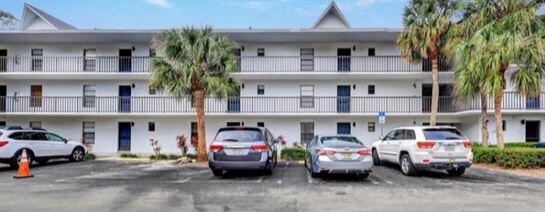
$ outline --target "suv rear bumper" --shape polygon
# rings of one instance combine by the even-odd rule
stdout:
[[[268,158],[266,154],[262,155],[259,161],[218,161],[214,159],[213,154],[209,154],[208,159],[209,167],[213,169],[224,170],[259,170],[266,169],[267,167],[267,162]]]
[[[430,162],[432,163],[424,164],[414,164],[414,165],[416,169],[441,169],[460,168],[468,168],[472,165],[471,164],[470,162],[456,162],[452,163],[444,162]]]

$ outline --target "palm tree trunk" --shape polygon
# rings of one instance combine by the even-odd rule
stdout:
[[[436,56],[432,58],[432,98],[431,107],[430,122],[430,126],[434,126],[436,125],[438,109],[439,99],[439,89],[438,68],[438,57]]]
[[[205,122],[204,101],[204,91],[200,90],[196,90],[194,93],[196,111],[197,113],[197,134],[198,134],[197,138],[198,142],[197,154],[197,161],[201,162],[206,161],[207,161],[206,150],[206,145],[205,126]]]
[[[482,89],[480,93],[481,105],[481,116],[480,118],[481,124],[482,142],[482,146],[487,147],[488,147],[489,143],[488,123],[487,114],[488,104],[488,95]]]
[[[503,122],[501,110],[501,106],[503,98],[503,90],[499,90],[494,97],[494,114],[495,118],[496,136],[497,145],[499,149],[504,149],[504,143],[503,126]]]

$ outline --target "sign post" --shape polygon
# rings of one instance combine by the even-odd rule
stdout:
[[[380,111],[378,114],[379,123],[381,126],[381,138],[383,135],[383,126],[385,125],[386,121],[386,117],[385,117],[386,115],[384,111]]]

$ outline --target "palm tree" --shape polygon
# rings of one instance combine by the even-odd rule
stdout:
[[[460,2],[456,0],[411,0],[404,10],[403,19],[404,29],[399,36],[397,40],[397,46],[400,52],[401,56],[411,62],[431,61],[432,81],[432,95],[431,106],[430,125],[433,126],[436,124],[439,100],[439,76],[438,72],[442,51],[447,40],[447,36],[452,24],[453,17],[460,6]]]
[[[196,109],[196,114],[198,133],[198,143],[197,147],[198,157],[198,161],[206,161],[205,110],[205,97],[211,96],[217,98],[223,98],[235,93],[237,86],[235,81],[232,77],[232,73],[234,68],[234,60],[232,52],[232,43],[228,38],[214,33],[211,27],[207,27],[203,29],[199,29],[192,27],[185,27],[187,28],[166,30],[154,37],[153,41],[153,46],[162,57],[154,58],[152,62],[154,69],[150,79],[150,88],[164,91],[169,94],[179,98],[187,96],[192,102]]]
[[[462,23],[465,27],[466,32],[464,36],[455,41],[452,48],[459,67],[457,75],[457,90],[463,94],[469,96],[473,95],[477,92],[485,93],[494,97],[494,112],[497,144],[500,149],[504,149],[503,122],[501,110],[504,90],[506,85],[506,73],[512,65],[516,64],[516,68],[511,76],[510,81],[513,86],[521,95],[530,97],[539,95],[541,88],[542,70],[545,54],[545,43],[543,39],[544,32],[541,21],[537,14],[538,3],[534,0],[476,0],[471,3],[473,8],[477,8],[470,13]]]

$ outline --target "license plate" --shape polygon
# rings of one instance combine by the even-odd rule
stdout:
[[[239,156],[244,155],[244,150],[240,149],[233,149],[235,150],[231,150],[230,153],[232,155]]]
[[[446,145],[448,146],[444,146],[445,151],[454,151],[455,147],[452,145]]]
[[[351,159],[352,157],[352,153],[343,153],[342,155],[344,159]]]
[[[456,161],[455,160],[454,158],[450,158],[449,161],[450,162],[452,163]]]

